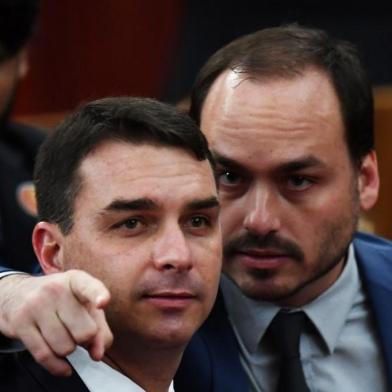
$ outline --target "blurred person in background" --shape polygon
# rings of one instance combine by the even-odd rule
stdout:
[[[28,275],[22,274],[15,274],[15,270],[22,272],[38,271],[37,261],[31,242],[31,236],[36,220],[36,210],[34,190],[32,178],[35,157],[39,147],[44,139],[43,133],[31,127],[11,122],[10,118],[19,85],[29,69],[28,48],[29,42],[34,33],[41,4],[39,0],[0,0],[0,266],[1,286],[13,290],[23,290],[22,286],[30,292],[29,288],[23,285]],[[45,321],[45,314],[62,313],[62,306],[72,300],[73,294],[83,298],[83,303],[92,301],[97,308],[92,317],[96,317],[101,331],[105,331],[105,324],[99,315],[102,311],[97,309],[107,303],[109,294],[100,282],[85,273],[81,274],[74,271],[65,273],[60,276],[47,276],[39,280],[43,289],[37,300],[38,309],[42,309],[43,313],[28,305],[30,315]],[[26,329],[18,322],[23,331],[23,342],[34,352],[39,352],[42,359],[42,345],[57,339],[51,334],[52,328],[56,329],[56,324],[52,322],[49,328],[40,329],[47,331],[45,339],[38,342],[29,328]],[[91,351],[103,352],[111,340],[110,334],[102,333],[90,342]],[[19,306],[24,307],[21,301],[10,301],[7,296],[1,294],[1,299],[12,308],[13,315],[18,317]],[[80,326],[76,328],[75,335],[87,335],[92,325],[81,322]],[[18,348],[20,344],[0,337],[4,349]],[[73,291],[64,290],[69,295],[58,295],[56,288],[60,285],[64,288],[73,287]],[[2,330],[10,336],[16,336],[16,331],[12,328],[5,328]],[[46,305],[42,302],[43,297],[49,301]],[[30,294],[29,298],[34,300],[35,296]],[[61,369],[67,369],[63,362]],[[55,358],[51,357],[52,361],[58,363]],[[7,315],[1,320],[6,321]],[[86,320],[82,317],[78,320]]]
[[[10,122],[10,117],[19,84],[28,71],[28,51],[27,47],[34,30],[39,9],[39,0],[0,0],[0,258],[2,266],[29,272],[33,271],[36,260],[31,243],[31,235],[35,222],[35,206],[32,179],[32,175],[34,160],[37,150],[43,139],[43,134],[33,128]]]

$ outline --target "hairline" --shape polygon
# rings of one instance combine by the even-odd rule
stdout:
[[[214,175],[214,170],[212,162],[208,159],[207,155],[204,159],[199,159],[192,151],[184,146],[180,146],[168,145],[157,142],[159,141],[149,140],[137,141],[128,139],[119,135],[113,135],[109,134],[99,140],[94,144],[91,147],[80,160],[74,170],[68,189],[69,196],[68,197],[70,212],[69,220],[66,225],[62,222],[57,223],[63,235],[67,235],[70,234],[74,225],[74,211],[76,200],[83,188],[83,184],[86,179],[81,172],[82,166],[86,159],[97,149],[103,144],[111,142],[119,144],[123,144],[137,146],[149,146],[161,148],[177,149],[186,153],[187,155],[195,160],[200,162],[207,161]]]
[[[252,69],[247,69],[242,62],[237,60],[230,64],[219,73],[215,77],[209,85],[209,86],[199,108],[199,118],[197,122],[200,126],[204,106],[213,87],[219,78],[226,73],[234,72],[238,77],[238,84],[239,84],[245,81],[250,81],[254,83],[261,83],[279,81],[285,80],[290,81],[306,76],[306,73],[310,70],[316,70],[326,77],[335,94],[339,109],[340,119],[342,123],[343,129],[344,144],[354,170],[358,170],[362,164],[363,160],[370,151],[362,155],[358,161],[351,152],[349,144],[349,133],[344,116],[342,105],[343,103],[331,74],[326,67],[315,61],[310,61],[300,66],[297,66],[289,72],[281,72],[280,70],[264,73],[256,68]]]

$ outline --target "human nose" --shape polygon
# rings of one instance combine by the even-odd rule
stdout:
[[[158,233],[153,246],[152,258],[155,266],[158,270],[167,270],[171,269],[181,271],[190,270],[192,267],[192,260],[191,251],[187,240],[180,226],[176,224],[164,228]]]
[[[263,184],[258,184],[252,188],[245,202],[245,209],[246,211],[244,221],[244,228],[248,231],[260,235],[266,235],[272,232],[275,232],[279,230],[281,225],[281,221],[280,217],[282,213],[281,207],[279,204],[279,196],[274,193],[269,187]]]

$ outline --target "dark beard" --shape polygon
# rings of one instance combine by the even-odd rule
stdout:
[[[239,286],[243,294],[253,299],[279,303],[284,303],[313,283],[315,283],[333,270],[342,262],[343,268],[347,253],[348,247],[356,230],[359,213],[359,197],[356,186],[357,183],[353,179],[352,190],[352,200],[346,215],[332,221],[326,222],[320,227],[320,231],[315,237],[319,243],[312,269],[308,275],[297,280],[297,284],[284,287],[269,285],[279,274],[280,270],[268,270],[250,269],[242,270],[242,274],[252,278],[253,284]],[[268,249],[280,251],[299,264],[303,262],[305,258],[304,252],[298,244],[281,237],[273,231],[265,236],[247,232],[224,244],[224,272],[236,285],[236,275],[230,276],[230,268],[225,269],[225,264],[229,267],[238,255],[252,249]]]

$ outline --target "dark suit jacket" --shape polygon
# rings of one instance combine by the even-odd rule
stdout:
[[[43,134],[29,127],[12,124],[0,130],[0,254],[1,266],[10,268],[21,271],[32,272],[36,266],[36,258],[33,251],[31,243],[31,235],[35,222],[34,217],[28,214],[21,206],[16,197],[18,186],[22,183],[32,180],[32,175],[35,156],[39,146],[44,138]]]
[[[185,353],[179,370],[175,378],[175,392],[240,392],[249,390],[249,385],[247,377],[240,363],[237,342],[227,317],[225,306],[222,297],[218,295],[218,299],[211,314],[205,323],[191,341]],[[392,243],[379,237],[358,233],[354,241],[354,248],[359,267],[361,278],[364,283],[371,305],[379,332],[381,345],[383,350],[388,379],[392,391]]]
[[[222,297],[219,295],[217,301],[211,314],[207,320],[191,341],[185,353],[179,370],[175,378],[175,392],[240,392],[249,390],[248,379],[240,363],[237,343],[226,312]],[[388,380],[392,387],[392,243],[381,238],[363,234],[357,234],[354,245],[361,276],[368,294],[380,336],[380,341],[383,349]],[[45,372],[46,376],[41,375],[42,368],[31,365],[31,358],[27,361],[34,369],[29,372],[30,367],[25,366],[23,371],[27,374],[21,379],[27,381],[32,378],[37,382],[42,379],[47,383],[55,381]],[[17,371],[11,373],[4,362],[0,362],[0,386],[8,384],[3,384],[4,375],[18,373],[14,358],[12,367]],[[78,391],[80,389],[72,389],[66,381],[65,389]],[[30,391],[38,391],[46,389],[26,389]],[[20,391],[16,388],[4,391]],[[78,378],[70,382],[79,382]],[[60,386],[55,390],[61,391]],[[11,382],[12,378],[6,382]]]
[[[71,377],[64,378],[51,376],[45,369],[38,365],[27,351],[21,351],[21,352],[5,354],[0,354],[0,390],[3,392],[88,392],[87,388],[74,370]]]

